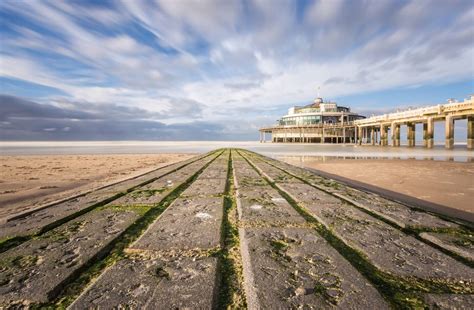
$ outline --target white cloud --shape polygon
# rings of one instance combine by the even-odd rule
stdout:
[[[466,0],[449,3],[434,1],[315,1],[307,6],[305,12],[298,13],[300,3],[295,1],[159,1],[115,1],[110,9],[100,6],[87,7],[78,3],[37,1],[30,3],[7,1],[0,5],[0,9],[30,20],[32,25],[19,22],[11,24],[12,33],[7,33],[1,52],[0,75],[60,89],[67,94],[66,99],[105,106],[116,104],[128,107],[138,107],[154,113],[166,113],[174,109],[166,123],[187,122],[204,119],[234,126],[235,114],[248,109],[252,125],[263,116],[251,112],[253,108],[266,109],[310,101],[315,95],[317,86],[322,86],[323,96],[333,97],[405,86],[439,83],[472,78],[474,70],[474,28],[472,24],[474,9]],[[193,103],[200,107],[199,113],[188,113]],[[35,53],[44,53],[59,56],[41,57]]]

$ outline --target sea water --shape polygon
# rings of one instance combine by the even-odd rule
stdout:
[[[96,154],[142,154],[165,153],[203,153],[214,149],[227,147],[248,149],[273,158],[292,157],[304,160],[307,156],[313,159],[323,160],[336,158],[345,159],[406,159],[474,162],[474,151],[466,149],[466,144],[457,145],[451,150],[445,149],[443,145],[436,145],[431,150],[421,146],[411,147],[403,146],[397,147],[383,146],[361,146],[349,144],[312,144],[294,143],[290,144],[276,143],[261,143],[253,141],[75,141],[73,142],[0,142],[0,155],[73,155]]]

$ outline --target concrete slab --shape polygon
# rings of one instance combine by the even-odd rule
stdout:
[[[459,225],[449,221],[442,219],[437,216],[411,208],[396,202],[383,198],[376,194],[364,192],[354,189],[348,188],[345,191],[344,195],[356,205],[375,213],[395,223],[401,227],[424,228],[459,228]]]
[[[388,305],[373,286],[362,276],[335,250],[321,237],[316,234],[314,230],[302,228],[248,228],[239,230],[239,234],[241,239],[244,267],[245,287],[249,309],[389,309]]]
[[[129,210],[125,211],[112,208],[106,208],[90,212],[39,237],[26,242],[17,247],[0,254],[0,305],[7,305],[16,301],[46,302],[50,293],[56,290],[64,280],[91,258],[99,252],[138,218],[139,213]]]
[[[291,183],[280,184],[277,185],[286,192],[295,200],[309,204],[312,203],[318,203],[328,205],[339,205],[343,204],[342,200],[315,188],[307,184]]]
[[[227,177],[228,163],[229,156],[229,152],[225,152],[221,155],[205,169],[199,177],[201,179],[226,179]]]
[[[245,187],[237,189],[237,206],[239,214],[239,219],[245,226],[259,226],[270,225],[274,226],[289,225],[304,225],[306,222],[290,204],[274,189],[268,185],[267,186],[249,187]]]
[[[173,190],[186,181],[192,174],[191,170],[186,169],[186,171],[177,171],[163,177],[149,184],[139,188],[109,203],[109,205],[133,206],[136,205],[153,205],[158,203]]]
[[[474,263],[474,236],[471,234],[462,234],[453,232],[451,233],[441,233],[428,232],[424,233],[420,233],[420,237],[433,243],[466,259]]]
[[[220,246],[220,233],[223,211],[223,198],[209,197],[205,198],[197,197],[191,198],[179,198],[158,218],[136,242],[130,247],[132,250],[153,251],[183,251],[196,249],[207,250],[215,248]]]
[[[474,273],[472,269],[443,253],[383,222],[349,205],[337,205],[333,204],[327,205],[316,203],[304,204],[310,213],[347,244],[366,255],[372,263],[380,269],[386,272],[402,278],[416,277],[421,279],[453,283],[457,283],[461,286],[467,286],[472,285],[474,278]]]
[[[163,198],[193,175],[207,163],[213,159],[212,158],[207,158],[194,162],[183,168],[166,175],[153,182],[139,188],[117,199],[110,203],[110,205],[132,206],[137,205],[153,205],[159,203]]]
[[[234,183],[237,188],[246,187],[265,186],[269,184],[259,175],[257,171],[250,166],[238,153],[234,152],[232,154],[233,165],[234,179]]]
[[[213,308],[216,291],[216,272],[217,258],[195,258],[177,257],[169,260],[161,259],[150,259],[130,258],[120,261],[109,269],[84,293],[71,305],[69,309],[84,309],[88,308],[101,309],[185,309],[209,309]]]
[[[160,176],[176,169],[186,163],[197,159],[193,158],[186,161],[174,164],[133,179],[127,180],[84,195],[37,211],[20,218],[13,219],[7,222],[0,224],[0,240],[9,237],[22,236],[34,234],[40,231],[43,227],[60,219],[75,213],[103,200],[110,198],[119,193],[125,191],[146,181]]]
[[[199,178],[189,186],[181,195],[183,197],[188,197],[199,196],[203,197],[223,195],[225,191],[225,188],[227,179],[221,179],[223,178],[215,179],[201,179]]]
[[[60,219],[82,210],[99,202],[109,198],[114,195],[106,191],[96,191],[67,201],[35,212],[23,217],[9,221],[0,225],[0,239],[17,236],[23,236],[37,233],[45,226]]]
[[[474,273],[472,269],[445,254],[375,218],[346,203],[342,203],[338,198],[308,185],[302,186],[298,184],[287,183],[277,185],[307,209],[310,213],[347,244],[366,255],[375,266],[386,272],[402,278],[416,277],[420,279],[459,284],[460,287],[469,288],[474,280]]]
[[[270,178],[273,182],[280,183],[299,183],[299,184],[303,183],[303,182],[293,177],[287,173],[267,163],[260,158],[258,157],[251,157],[252,162],[260,169],[264,172],[266,176]]]
[[[444,294],[425,294],[424,300],[430,309],[448,310],[470,310],[474,309],[474,295],[466,295]]]
[[[321,187],[330,192],[338,194],[360,207],[366,209],[379,215],[396,224],[401,227],[426,228],[458,228],[459,225],[443,219],[429,213],[418,210],[384,198],[374,193],[370,193],[357,190],[333,180],[327,179],[316,175],[307,170],[287,164],[283,162],[276,161],[258,156],[254,156],[259,165],[266,172],[270,165],[263,162],[267,161],[271,161],[271,163],[311,183]]]
[[[337,193],[346,188],[345,185],[330,179],[319,176],[303,168],[299,167],[280,161],[275,160],[270,158],[252,154],[255,159],[260,161],[267,162],[286,171],[303,179],[308,182],[315,184],[319,186],[325,190],[332,192]]]

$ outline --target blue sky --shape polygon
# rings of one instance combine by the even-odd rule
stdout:
[[[474,5],[472,1],[400,1],[377,0],[343,1],[286,1],[280,0],[258,1],[171,0],[153,1],[131,0],[96,1],[73,1],[5,0],[0,2],[0,140],[115,140],[130,139],[153,140],[213,140],[256,139],[259,126],[271,124],[291,106],[309,103],[313,100],[319,86],[323,96],[363,114],[382,113],[405,107],[440,103],[449,98],[463,99],[474,92]]]

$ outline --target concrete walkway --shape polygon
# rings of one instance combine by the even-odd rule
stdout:
[[[472,224],[424,210],[379,195],[366,188],[357,188],[322,175],[241,149],[220,149],[191,159],[156,170],[133,180],[129,180],[11,219],[0,226],[0,308],[36,306],[67,307],[73,309],[96,308],[129,308],[151,309],[188,308],[205,309],[243,308],[256,309],[307,308],[375,309],[402,308],[474,308],[474,242]]]

